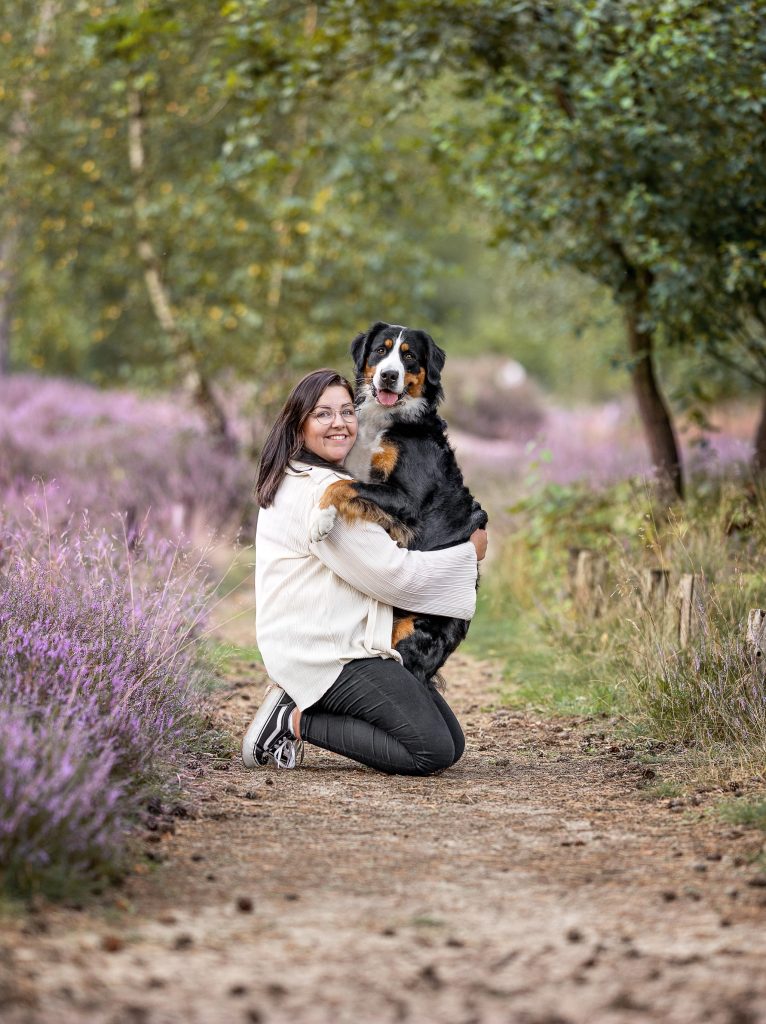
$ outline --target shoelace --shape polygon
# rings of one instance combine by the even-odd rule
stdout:
[[[303,745],[302,741],[295,740],[286,736],[273,751],[268,751],[267,756],[274,764],[279,769],[292,769],[303,762]]]

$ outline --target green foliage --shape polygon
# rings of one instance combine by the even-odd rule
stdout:
[[[393,0],[296,5],[255,0],[174,5],[158,0],[60,4],[46,23],[46,6],[25,0],[7,13],[0,62],[0,245],[18,231],[9,294],[14,297],[13,354],[16,365],[154,385],[177,381],[183,372],[174,342],[160,327],[149,300],[138,242],[148,232],[175,317],[207,377],[226,369],[257,379],[265,402],[302,368],[343,359],[352,333],[378,316],[430,325],[457,352],[486,348],[518,357],[546,386],[589,399],[613,394],[621,384],[607,370],[617,359],[620,324],[616,311],[630,282],[625,267],[646,267],[652,278],[647,321],[662,328],[667,345],[685,342],[695,371],[710,352],[757,377],[763,368],[761,297],[764,271],[763,56],[763,12],[756,0],[702,5],[686,0],[649,4],[573,0],[541,9],[530,2],[441,0],[429,5]],[[131,97],[140,99],[146,161],[140,185],[128,159]],[[679,380],[692,403],[710,398],[712,376],[684,371]],[[558,268],[550,278],[524,264],[529,257]],[[730,369],[717,386],[730,388]],[[500,248],[485,251],[492,234]]]
[[[285,376],[345,353],[355,330],[381,315],[431,318],[440,223],[447,221],[412,123],[386,131],[384,108],[374,90],[347,81],[346,68],[329,62],[339,42],[332,25],[312,22],[309,11],[263,3],[188,4],[179,12],[166,4],[113,2],[100,7],[77,3],[58,12],[44,53],[34,57],[36,89],[27,96],[31,106],[15,160],[3,169],[5,219],[21,224],[26,241],[18,253],[14,355],[17,363],[104,379],[126,376],[150,385],[176,381],[181,372],[172,339],[159,327],[149,302],[138,244],[149,236],[177,323],[193,343],[206,376],[228,369],[259,377],[263,396]],[[7,101],[4,130],[10,137],[30,72],[38,19],[29,4],[9,31],[11,61],[1,70]],[[140,101],[145,166],[138,180],[130,165],[131,97]],[[423,233],[431,238],[431,248],[418,244]]]
[[[760,157],[765,137],[762,79],[766,14],[757,2],[700,4],[687,0],[666,0],[662,4],[571,2],[539,11],[537,4],[483,5],[488,18],[473,33],[474,53],[482,47],[478,63],[464,72],[465,89],[482,102],[485,112],[481,129],[470,128],[472,181],[498,214],[498,232],[555,261],[568,263],[607,285],[618,299],[631,291],[630,268],[647,268],[651,273],[649,320],[663,327],[668,341],[702,342],[731,332],[753,273],[763,281],[766,170]],[[458,124],[448,137],[454,145],[469,142],[465,124]]]
[[[701,380],[708,375],[711,356],[763,383],[766,379],[766,311],[763,307],[766,167],[761,157],[766,141],[762,68],[766,57],[766,12],[758,0],[699,4],[694,0],[663,0],[659,3],[576,0],[541,7],[538,3],[496,0],[467,4],[457,0],[421,7],[400,1],[361,4],[385,72],[415,88],[436,75],[433,58],[470,107],[436,107],[433,143],[448,175],[467,184],[490,210],[497,240],[523,246],[527,254],[555,266],[569,265],[604,285],[619,304],[633,303],[641,280],[641,328],[659,333],[667,346],[685,345]],[[705,387],[699,387],[696,400],[705,400]]]
[[[547,487],[514,507],[516,529],[483,583],[478,633],[473,626],[468,642],[484,641],[505,661],[507,678],[512,681],[508,699],[556,709],[582,707],[616,710],[636,727],[662,739],[686,744],[703,752],[709,763],[732,764],[739,758],[761,769],[766,752],[766,717],[762,688],[743,634],[748,610],[761,603],[766,566],[766,494],[740,479],[696,482],[684,507],[660,518],[643,490],[627,482],[595,494],[582,487]],[[572,599],[570,549],[575,545],[601,551],[608,559],[605,613],[593,621],[579,615]],[[681,573],[696,572],[704,596],[695,607],[696,633],[686,650],[679,647],[672,595]],[[641,596],[641,571],[660,565],[670,572],[671,600],[666,610],[649,605]],[[494,632],[505,639],[503,644],[492,639]]]
[[[435,312],[437,324],[443,322],[449,331],[449,355],[472,355],[481,350],[517,359],[546,390],[566,398],[597,402],[621,394],[625,389],[623,323],[607,291],[575,271],[564,267],[553,270],[540,265],[531,265],[520,248],[503,246],[486,249],[486,240],[491,234],[491,220],[481,216],[454,235],[449,260],[457,265],[439,290]],[[453,214],[459,225],[467,217],[465,207],[461,216]]]
[[[537,490],[511,507],[510,512],[523,518],[525,542],[533,551],[550,553],[577,547],[608,551],[617,539],[626,537],[641,538],[647,546],[653,543],[651,496],[641,481],[628,480],[615,485],[607,490],[597,490],[583,483],[567,484],[550,484]]]

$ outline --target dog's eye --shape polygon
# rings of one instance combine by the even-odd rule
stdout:
[[[408,361],[413,362],[415,359],[414,355],[410,352],[406,352],[404,358]]]
[[[380,346],[375,350],[375,354],[379,355],[384,354],[386,350],[384,346]]]

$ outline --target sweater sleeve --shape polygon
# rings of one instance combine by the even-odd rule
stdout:
[[[412,611],[468,619],[474,616],[476,604],[477,556],[473,544],[468,542],[434,552],[411,551],[399,547],[380,526],[362,521],[349,524],[339,518],[325,539],[310,544],[310,551],[336,575],[366,595],[385,604]]]

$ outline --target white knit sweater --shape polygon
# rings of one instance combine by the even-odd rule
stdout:
[[[342,477],[331,469],[297,462],[289,468],[271,506],[259,512],[256,536],[256,639],[269,676],[285,689],[301,710],[310,707],[328,690],[348,661],[377,656],[402,660],[391,644],[394,605],[412,611],[470,619],[475,612],[477,567],[475,547],[469,542],[436,552],[409,551],[398,547],[379,525],[360,523],[349,525],[339,518],[328,536],[314,544],[309,539],[309,519],[326,486]]]

